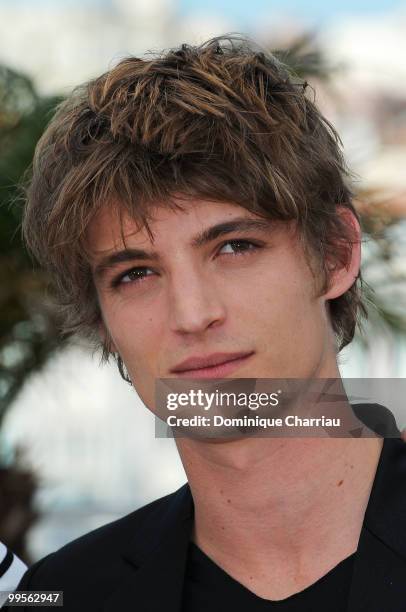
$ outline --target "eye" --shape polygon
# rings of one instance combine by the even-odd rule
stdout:
[[[144,267],[137,267],[139,268],[134,268],[123,273],[113,280],[113,286],[116,287],[122,285],[133,283],[138,283],[150,276],[155,274],[151,269]]]
[[[219,254],[230,254],[232,255],[243,254],[250,251],[256,250],[259,246],[249,240],[235,239],[236,240],[231,240],[223,244],[219,251]]]

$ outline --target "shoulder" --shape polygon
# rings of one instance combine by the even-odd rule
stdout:
[[[365,516],[365,524],[371,532],[388,545],[406,558],[406,447],[406,443],[399,438],[384,438],[382,449],[371,492]]]
[[[19,582],[27,567],[10,549],[1,542],[0,543],[0,591],[5,591],[14,590]]]
[[[382,437],[396,438],[400,438],[400,432],[398,428],[396,420],[392,412],[385,406],[375,403],[367,403],[363,404],[351,404],[352,408],[356,416],[370,429]]]
[[[151,524],[151,518],[158,528],[160,517],[166,513],[166,509],[171,506],[171,501],[180,490],[156,500],[117,520],[94,530],[78,538],[35,563],[24,575],[19,585],[18,590],[62,590],[66,588],[71,590],[85,583],[87,589],[91,590],[92,582],[99,592],[101,585],[114,585],[120,577],[124,563],[122,555],[130,542],[142,536],[144,523]]]

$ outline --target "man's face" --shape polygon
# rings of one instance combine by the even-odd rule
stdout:
[[[336,376],[336,365],[331,332],[325,308],[325,297],[315,297],[315,282],[291,225],[261,219],[238,205],[194,200],[183,204],[184,211],[176,211],[157,206],[150,226],[154,240],[128,216],[123,217],[121,226],[119,216],[105,207],[93,221],[88,231],[88,243],[92,253],[92,267],[105,327],[124,363],[135,387],[147,406],[153,407],[156,378],[186,377],[193,378],[276,378]]]

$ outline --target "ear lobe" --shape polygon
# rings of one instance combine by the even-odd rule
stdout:
[[[351,243],[343,243],[337,247],[345,250],[347,255],[345,265],[337,261],[326,264],[330,271],[329,278],[328,291],[323,295],[327,301],[338,297],[344,294],[353,285],[357,278],[359,273],[361,261],[361,229],[358,221],[352,211],[345,207],[341,206],[336,211],[342,216],[342,220],[350,227]]]

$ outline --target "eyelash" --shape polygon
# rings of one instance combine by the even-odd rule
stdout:
[[[253,241],[244,239],[233,239],[225,242],[220,245],[219,250],[220,252],[226,245],[234,245],[238,244],[248,248],[232,253],[225,253],[222,255],[231,256],[238,256],[250,254],[260,248],[262,245]],[[153,275],[144,274],[144,275],[127,282],[123,282],[123,279],[130,274],[134,273],[143,272],[151,269],[147,267],[134,267],[122,273],[112,280],[111,286],[114,288],[124,285],[131,284],[137,284],[144,281],[147,277]]]

